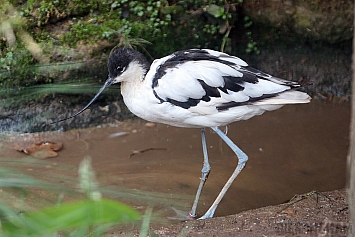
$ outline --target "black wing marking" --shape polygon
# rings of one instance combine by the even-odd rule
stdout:
[[[224,103],[221,105],[216,107],[218,111],[224,111],[234,107],[246,105],[249,105],[254,102],[259,101],[270,98],[274,97],[280,94],[278,93],[274,94],[265,94],[259,97],[250,97],[248,101],[240,102],[231,101],[231,102]]]
[[[259,70],[249,66],[241,66],[239,70],[239,71],[243,73],[243,77],[244,81],[252,83],[253,80],[263,79],[268,80],[281,85],[289,86],[292,88],[296,88],[301,86],[300,84],[296,82],[283,79],[272,76]],[[247,81],[249,77],[251,81]]]

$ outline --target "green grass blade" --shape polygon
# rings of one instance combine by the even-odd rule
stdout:
[[[139,213],[130,207],[122,203],[107,199],[102,199],[97,201],[87,200],[73,202],[47,208],[33,212],[25,213],[21,219],[11,220],[2,224],[2,229],[5,234],[15,235],[19,235],[23,234],[36,236],[74,228],[86,226],[93,226],[106,223],[119,223],[136,220],[140,217]]]

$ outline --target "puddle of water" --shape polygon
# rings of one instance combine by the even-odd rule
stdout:
[[[123,201],[143,210],[148,203],[166,217],[175,215],[171,207],[189,212],[201,176],[202,156],[200,130],[179,128],[158,124],[154,127],[145,126],[145,122],[138,119],[134,121],[127,121],[116,127],[99,128],[69,131],[64,133],[45,133],[28,136],[13,136],[4,144],[1,156],[12,160],[17,168],[42,179],[75,189],[76,185],[77,168],[84,156],[90,156],[98,180],[102,185],[104,195]],[[315,101],[306,105],[291,105],[245,121],[236,122],[228,127],[228,135],[249,157],[247,165],[233,184],[217,209],[215,216],[223,216],[254,208],[282,203],[290,199],[295,195],[315,190],[320,191],[339,189],[345,186],[350,113],[350,105],[346,103],[340,104]],[[202,215],[213,201],[237,165],[237,159],[233,152],[213,132],[207,132],[211,172],[203,191],[197,214]],[[33,161],[26,167],[27,157],[11,148],[13,144],[26,141],[32,142],[37,135],[37,140],[61,141],[65,145],[58,157],[47,159],[45,164],[33,166]],[[133,151],[144,151],[144,152],[131,155]]]

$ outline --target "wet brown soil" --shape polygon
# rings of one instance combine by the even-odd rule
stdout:
[[[204,236],[208,237],[217,236],[221,237],[234,236],[298,236],[348,236],[350,229],[348,222],[348,209],[345,190],[335,190],[337,191],[300,195],[296,196],[294,200],[289,203],[275,206],[270,206],[243,212],[233,215],[204,220],[199,220],[175,224],[167,227],[155,228],[151,229],[151,237],[155,234],[159,236]],[[114,233],[108,236],[125,236],[124,232],[120,234]]]
[[[342,229],[347,227],[347,209],[344,191],[336,191],[318,196],[318,202],[314,200],[315,194],[298,202],[274,207],[258,208],[287,202],[296,194],[308,193],[313,190],[322,191],[341,189],[345,187],[346,179],[346,160],[348,145],[350,107],[349,103],[330,103],[315,101],[309,104],[288,106],[245,121],[236,122],[228,127],[228,135],[249,157],[249,161],[220,204],[213,219],[209,220],[184,223],[167,218],[176,215],[175,210],[187,212],[192,204],[201,173],[202,163],[201,139],[199,129],[182,129],[159,124],[149,124],[139,119],[95,128],[72,130],[63,133],[11,134],[3,136],[1,162],[3,167],[10,167],[69,191],[64,192],[64,200],[77,199],[77,167],[84,157],[90,156],[102,194],[107,197],[125,202],[144,213],[147,206],[153,207],[154,217],[151,221],[154,233],[164,236],[175,236],[183,230],[190,236],[289,236],[310,234],[319,235],[324,230]],[[237,164],[237,160],[233,152],[212,132],[207,132],[207,140],[212,170],[201,197],[201,201],[198,207],[198,215],[202,215],[213,201]],[[41,160],[28,156],[13,149],[14,144],[31,144],[37,141],[63,142],[63,148],[57,157]],[[36,207],[55,202],[57,195],[38,193],[23,198],[24,202]],[[117,229],[111,236],[125,235]]]

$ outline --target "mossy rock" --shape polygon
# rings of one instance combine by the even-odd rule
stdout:
[[[243,10],[255,23],[271,25],[271,26],[279,28],[284,31],[293,32],[296,34],[306,38],[310,41],[321,41],[333,44],[351,39],[353,34],[353,8],[354,2],[351,0],[345,0],[341,1],[337,0],[289,0],[285,1],[281,0],[245,0],[243,4]]]

